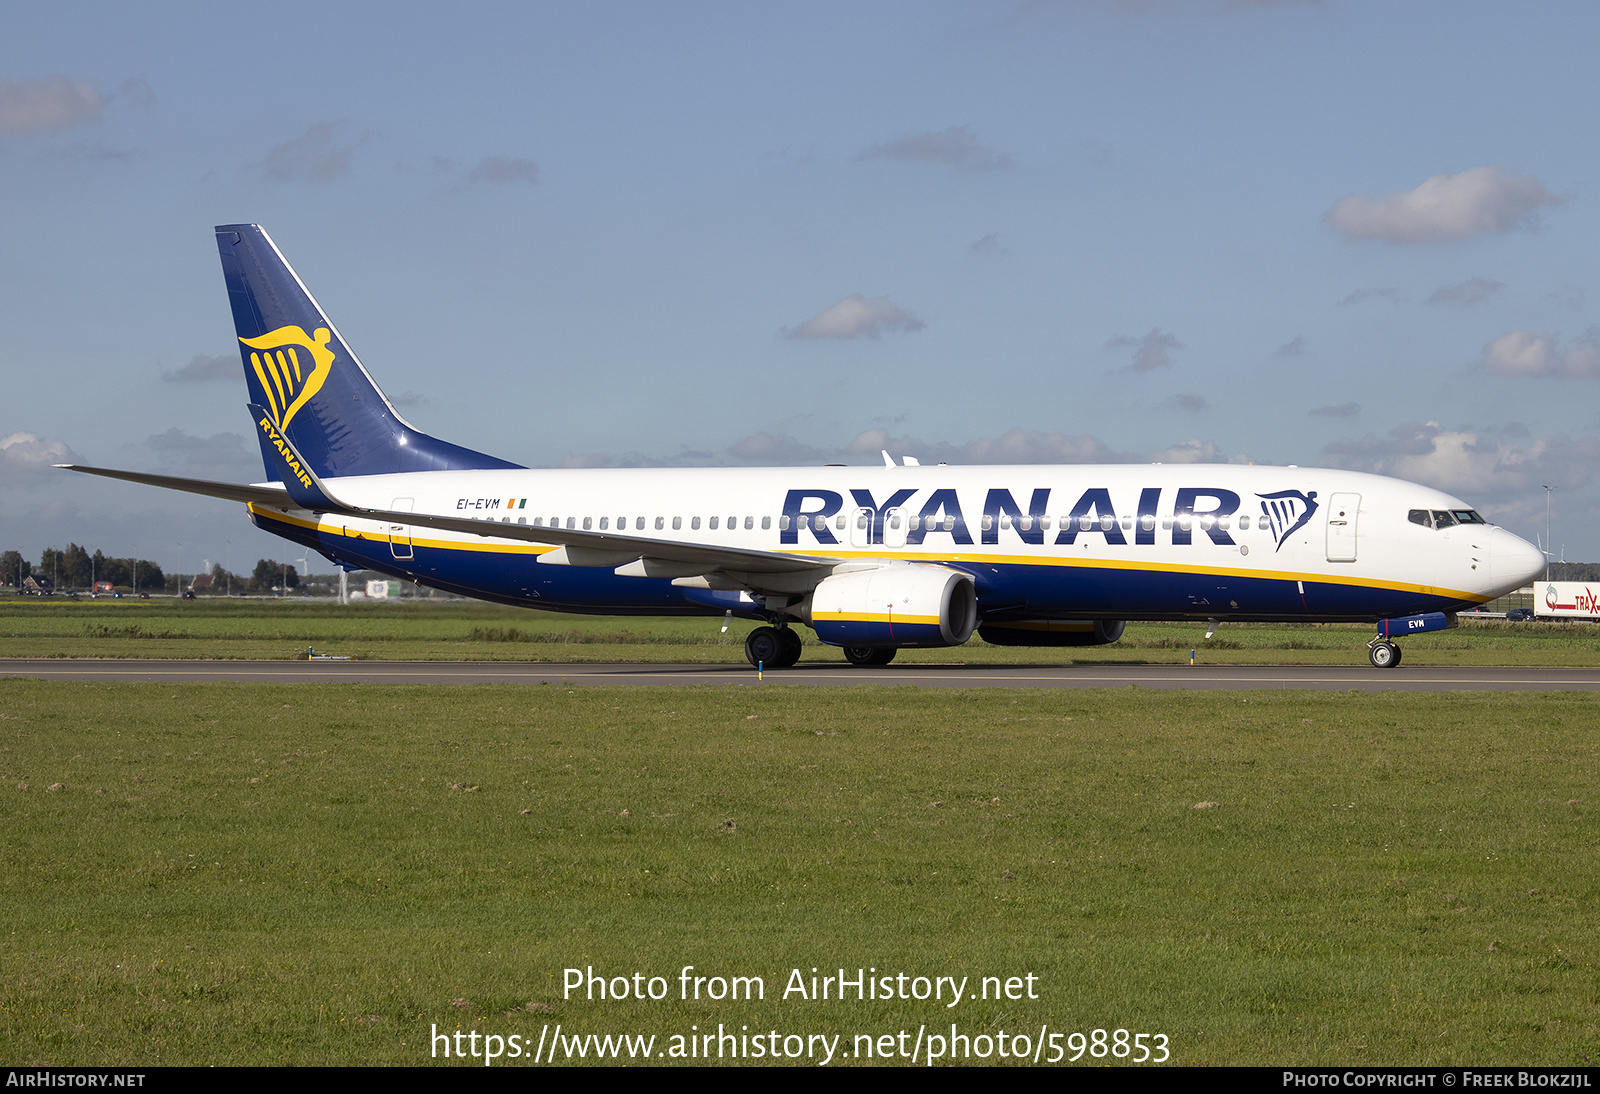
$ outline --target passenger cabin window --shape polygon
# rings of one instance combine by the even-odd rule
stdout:
[[[659,516],[655,518],[654,526],[656,530],[663,530],[665,526],[665,518]]]
[[[1251,517],[1248,515],[1240,515],[1238,522],[1238,527],[1242,530],[1249,530],[1251,525]]]
[[[608,529],[609,521],[610,517],[600,517],[599,528],[602,532]]]
[[[701,526],[701,519],[698,515],[691,518],[691,530],[698,530]]]
[[[751,515],[744,518],[744,526],[745,530],[753,530],[754,526],[754,519]]]
[[[583,530],[587,531],[592,529],[592,518],[587,516],[583,518],[582,526]]]
[[[762,530],[770,530],[771,526],[771,516],[763,516],[761,520],[761,526]]]
[[[568,530],[576,530],[576,518],[569,516],[566,520],[566,526]]]
[[[708,523],[709,530],[717,530],[719,527],[719,516],[710,516]]]
[[[985,514],[981,519],[980,526],[983,531],[990,531],[993,527],[993,519],[992,515]]]
[[[636,519],[636,530],[644,530],[646,525],[646,517],[641,516]]]
[[[681,530],[682,526],[682,519],[679,515],[672,518],[672,530]]]
[[[787,515],[782,515],[779,519],[779,527],[780,531],[787,531],[790,526],[790,517]]]

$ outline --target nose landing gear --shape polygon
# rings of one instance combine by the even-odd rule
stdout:
[[[1394,668],[1400,665],[1402,658],[1402,652],[1400,647],[1380,636],[1369,645],[1369,659],[1374,667],[1381,668]]]

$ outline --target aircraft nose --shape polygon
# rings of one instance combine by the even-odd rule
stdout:
[[[1492,576],[1496,587],[1506,591],[1512,591],[1525,586],[1539,576],[1545,569],[1546,560],[1539,548],[1502,528],[1494,528],[1490,548]]]

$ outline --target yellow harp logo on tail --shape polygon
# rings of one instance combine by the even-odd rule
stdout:
[[[320,389],[331,371],[336,356],[328,346],[331,336],[328,328],[318,327],[310,337],[298,324],[279,328],[256,338],[240,338],[240,342],[256,351],[250,354],[250,362],[263,388],[274,423],[280,431],[287,429],[293,417]],[[302,360],[302,349],[307,359]]]

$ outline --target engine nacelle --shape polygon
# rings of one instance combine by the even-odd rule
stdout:
[[[809,621],[820,640],[836,645],[858,647],[926,647],[959,645],[967,641],[976,626],[977,610],[974,582],[968,574],[931,565],[911,564],[838,574],[825,579],[812,591]]]
[[[978,630],[979,635],[984,641],[995,645],[1012,646],[1039,646],[1062,647],[1103,645],[1116,642],[1122,637],[1125,627],[1124,621],[1084,620],[1011,620],[1006,622],[987,623]]]

